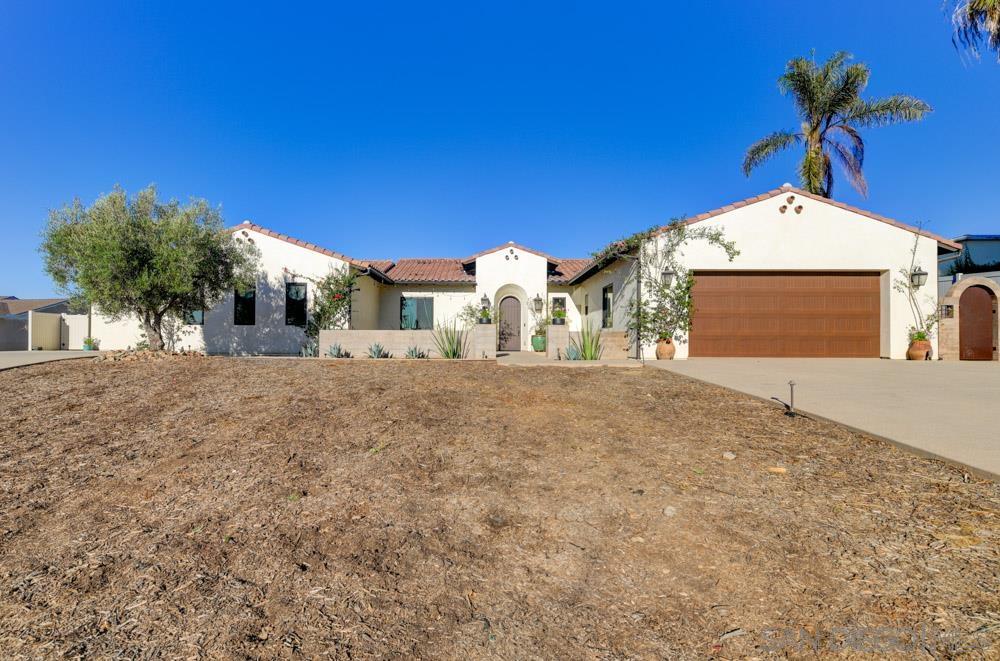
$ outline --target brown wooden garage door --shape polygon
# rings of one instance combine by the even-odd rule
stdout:
[[[880,357],[880,275],[876,272],[770,272],[706,271],[695,273],[693,296],[694,311],[690,336],[689,355],[694,356],[817,357]]]

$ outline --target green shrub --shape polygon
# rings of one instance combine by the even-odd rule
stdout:
[[[392,354],[385,350],[383,346],[379,343],[374,343],[368,348],[368,352],[367,354],[369,358],[378,359],[383,359],[392,358]]]
[[[347,351],[343,350],[341,344],[335,343],[329,347],[326,355],[331,358],[350,358],[353,356]]]
[[[453,322],[450,326],[436,326],[432,334],[438,353],[442,358],[449,359],[460,359],[464,358],[467,352],[467,343],[468,334],[462,329],[458,328]]]
[[[406,352],[405,357],[409,359],[426,359],[429,357],[427,352],[415,346],[409,346]]]
[[[601,340],[602,332],[600,328],[596,328],[588,322],[585,326],[581,327],[578,340],[572,336],[570,340],[570,346],[567,350],[567,355],[569,355],[569,348],[574,348],[579,352],[580,360],[599,360],[603,352],[603,346]]]

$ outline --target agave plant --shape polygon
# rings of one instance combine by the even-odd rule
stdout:
[[[429,356],[427,352],[415,346],[409,346],[406,352],[405,357],[409,359],[427,359]]]
[[[379,343],[374,343],[369,346],[367,354],[369,358],[378,359],[383,359],[392,358],[392,355]]]
[[[436,326],[432,333],[433,338],[439,355],[443,358],[448,359],[460,359],[464,358],[467,352],[467,341],[468,335],[464,330],[459,328],[454,322],[449,326]]]
[[[579,348],[572,344],[566,347],[565,354],[565,359],[573,361],[577,360],[581,360],[582,358]]]
[[[570,344],[567,350],[567,358],[573,360],[569,356],[572,350],[579,354],[579,360],[599,360],[603,352],[603,346],[601,340],[602,332],[600,328],[596,328],[588,323],[580,329],[579,338],[570,337]]]
[[[326,355],[331,358],[350,358],[352,357],[350,352],[343,350],[341,344],[335,343],[329,347]]]
[[[319,356],[319,349],[318,345],[315,341],[309,340],[301,346],[300,353],[301,357],[308,358],[314,358]]]

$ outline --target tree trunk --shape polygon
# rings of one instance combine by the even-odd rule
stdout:
[[[144,330],[150,350],[157,351],[162,351],[164,348],[164,342],[162,336],[162,315],[146,313],[143,316],[143,324]]]

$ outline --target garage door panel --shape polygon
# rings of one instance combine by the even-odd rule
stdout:
[[[693,296],[694,310],[689,350],[690,356],[729,356],[878,357],[880,333],[880,278],[877,272],[854,273],[752,272],[696,272]]]

